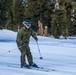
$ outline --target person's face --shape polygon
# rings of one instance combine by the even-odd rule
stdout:
[[[31,27],[29,26],[24,26],[28,29]]]

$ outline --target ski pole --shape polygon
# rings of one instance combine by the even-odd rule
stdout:
[[[39,47],[38,41],[35,43],[37,43],[38,51],[39,51],[40,59],[43,59],[43,56],[42,58],[41,53]]]
[[[17,48],[10,50],[0,55],[1,56],[2,56],[8,53],[17,49]],[[19,46],[20,49],[22,46]]]

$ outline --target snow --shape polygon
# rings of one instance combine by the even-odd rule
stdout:
[[[1,30],[0,31],[0,41],[10,41],[11,40],[12,41],[16,40],[16,33],[9,30],[8,31],[5,29]]]
[[[10,30],[2,29],[4,30],[0,30],[0,75],[76,75],[76,37],[68,37],[68,39],[65,39],[61,37],[60,39],[56,39],[52,37],[48,37],[38,36],[38,39],[39,49],[38,49],[37,44],[33,38],[31,36],[30,41],[30,47],[33,57],[34,62],[39,66],[49,68],[53,68],[57,71],[46,72],[33,70],[27,69],[18,68],[10,67],[9,66],[9,65],[13,65],[18,66],[20,63],[20,53],[17,47],[16,42],[16,38],[17,32],[14,32]],[[41,61],[40,57],[39,52],[38,50],[40,50],[41,54],[41,55],[43,58]]]

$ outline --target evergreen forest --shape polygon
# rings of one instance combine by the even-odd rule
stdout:
[[[68,36],[76,36],[76,0],[0,0],[0,29],[7,29],[15,31],[18,31],[18,26],[20,29],[23,25],[22,23],[25,19],[29,19],[31,21],[32,27],[36,32],[37,32],[39,28],[38,25],[38,21],[40,21],[42,23],[43,27],[44,30],[45,26],[49,27],[48,28],[48,33],[49,35],[53,35],[55,38],[59,38],[62,34],[65,38]]]

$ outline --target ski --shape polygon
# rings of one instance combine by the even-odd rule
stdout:
[[[36,67],[30,67],[30,70],[34,70],[47,72],[55,71],[55,69],[53,69],[42,67],[34,68]],[[18,65],[8,65],[8,67],[16,68],[27,69],[29,68],[22,68]]]
[[[47,72],[54,71],[56,70],[54,69],[53,69],[42,67],[34,68],[36,67],[32,67],[30,68],[34,69]]]

